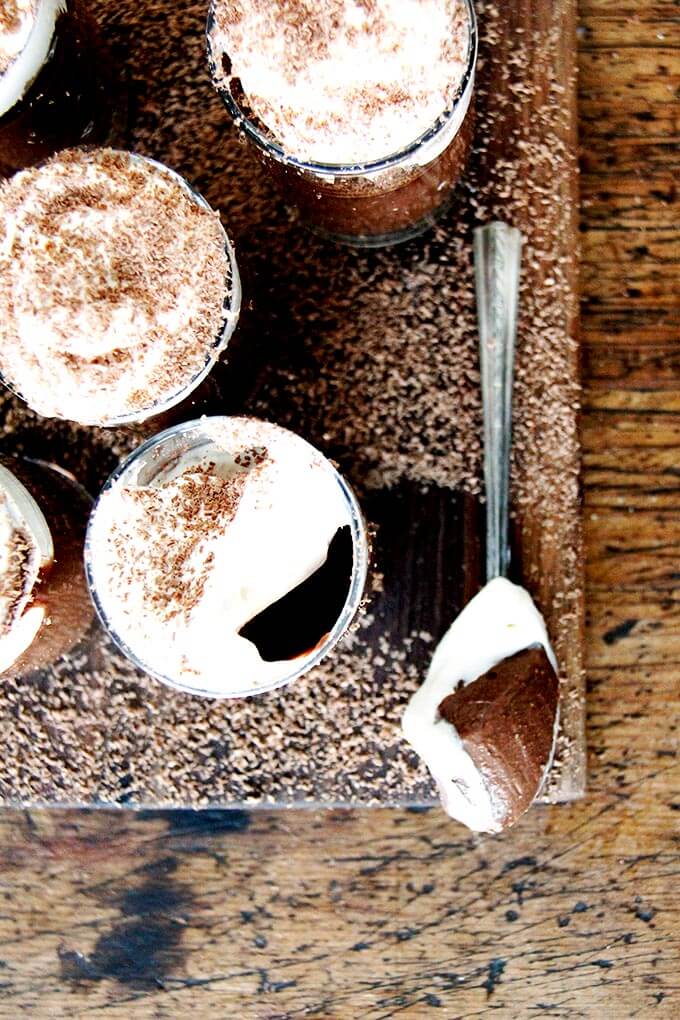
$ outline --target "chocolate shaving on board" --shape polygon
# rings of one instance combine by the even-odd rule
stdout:
[[[432,232],[397,249],[359,253],[327,244],[303,230],[275,192],[252,150],[240,139],[211,84],[204,49],[205,3],[97,0],[92,7],[121,62],[128,61],[134,119],[126,143],[175,167],[206,196],[234,240],[243,278],[245,307],[227,359],[211,375],[218,388],[213,410],[254,414],[293,428],[338,462],[377,528],[371,598],[357,628],[320,667],[284,691],[248,701],[214,703],[176,694],[138,673],[101,636],[50,675],[5,684],[0,691],[0,729],[5,749],[0,776],[0,794],[5,802],[176,805],[315,802],[325,804],[435,803],[432,781],[398,733],[402,709],[424,676],[435,644],[479,582],[481,423],[470,228],[498,216],[517,224],[527,236],[518,344],[513,484],[518,542],[526,583],[546,617],[560,666],[562,734],[546,797],[553,800],[578,795],[583,790],[582,565],[580,538],[574,201],[573,6],[571,0],[550,4],[477,4],[481,38],[475,155],[450,211]],[[1,447],[56,459],[96,492],[116,463],[148,433],[140,428],[94,430],[41,420],[6,392],[0,397]]]

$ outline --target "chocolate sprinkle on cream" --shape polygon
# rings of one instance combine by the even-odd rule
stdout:
[[[462,0],[422,0],[418,3],[389,0],[215,0],[211,44],[218,88],[230,87],[235,96],[244,93],[251,112],[288,154],[301,159],[340,164],[380,159],[409,145],[430,128],[456,98],[467,64],[470,35],[467,10]]]
[[[199,465],[183,472],[169,491],[165,487],[133,489],[127,496],[139,508],[134,519],[121,519],[111,533],[110,542],[123,548],[142,542],[146,550],[143,558],[120,558],[119,584],[122,590],[133,584],[139,584],[144,592],[143,601],[153,613],[166,620],[181,615],[188,615],[202,596],[212,563],[212,554],[203,552],[207,540],[223,532],[236,513],[248,475],[243,472],[224,478],[214,473],[214,465]]]
[[[23,18],[28,14],[34,16],[37,5],[37,0],[0,0],[0,36],[13,33],[17,31]]]
[[[225,316],[224,305],[230,289],[230,267],[219,217],[198,204],[174,175],[126,153],[106,149],[64,151],[42,166],[19,173],[0,187],[0,372],[39,414],[99,424],[144,410],[173,396],[199,374],[214,351]]]
[[[86,556],[93,590],[102,616],[123,647],[152,674],[188,691],[214,697],[233,697],[268,689],[295,675],[323,635],[323,629],[308,641],[309,627],[322,605],[332,602],[330,630],[343,611],[355,560],[350,537],[347,573],[339,583],[339,606],[332,593],[315,591],[296,613],[274,613],[262,642],[241,633],[245,625],[287,599],[325,565],[336,532],[352,522],[351,509],[334,469],[306,441],[273,424],[249,418],[210,416],[186,425],[180,433],[166,432],[127,463],[102,492],[89,524]],[[283,631],[282,654],[263,653],[280,625]]]
[[[3,551],[3,559],[0,565],[0,637],[7,635],[14,623],[18,619],[30,597],[37,575],[36,561],[37,557],[35,546],[28,534],[19,528],[14,528],[5,535],[3,521],[2,538],[7,547]],[[0,516],[4,512],[0,506]]]

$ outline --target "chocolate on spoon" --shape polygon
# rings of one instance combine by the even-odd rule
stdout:
[[[484,417],[484,458],[487,511],[487,583],[458,616],[437,646],[423,686],[412,696],[401,723],[405,737],[424,760],[437,783],[442,804],[447,813],[475,831],[499,832],[513,824],[538,796],[552,761],[558,728],[559,692],[556,662],[543,619],[527,591],[504,577],[508,566],[508,505],[513,373],[521,240],[519,231],[499,222],[475,230],[475,259]]]

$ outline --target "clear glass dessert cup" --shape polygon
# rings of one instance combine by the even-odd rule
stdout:
[[[106,427],[114,427],[137,424],[161,416],[187,399],[205,380],[216,362],[227,346],[236,328],[240,313],[242,297],[240,277],[234,248],[223,226],[220,224],[230,271],[230,278],[225,289],[222,324],[215,339],[206,349],[204,365],[196,374],[171,394],[143,408],[94,421],[81,421],[80,424],[95,424]],[[178,183],[197,205],[209,212],[213,212],[211,207],[199,192],[194,189],[180,174],[154,159],[135,153],[125,153],[132,159],[152,166]],[[0,372],[0,381],[13,393],[30,406],[30,401],[25,397],[20,388]]]
[[[14,518],[21,523],[21,531],[30,533],[37,544],[41,559],[28,599],[19,616],[10,625],[3,637],[0,671],[1,677],[16,677],[53,665],[66,653],[76,647],[88,631],[94,617],[82,563],[82,549],[88,517],[93,501],[72,475],[56,466],[39,460],[3,456],[0,465],[0,493],[15,507]]]
[[[208,698],[242,698],[266,693],[285,686],[309,671],[328,655],[347,631],[361,608],[367,576],[370,552],[367,528],[360,508],[352,489],[331,463],[310,444],[295,434],[279,426],[260,423],[289,436],[291,440],[309,449],[310,463],[321,460],[329,479],[338,489],[346,510],[352,548],[352,568],[346,598],[332,628],[312,650],[290,659],[290,670],[283,676],[262,684],[245,683],[241,688],[222,691],[208,690],[182,676],[170,676],[154,668],[139,650],[130,646],[112,624],[106,596],[98,582],[97,552],[93,539],[94,525],[102,498],[117,482],[129,480],[132,485],[148,485],[187,455],[200,459],[200,451],[215,445],[210,433],[211,423],[248,421],[257,421],[249,418],[212,417],[180,424],[166,430],[142,443],[110,476],[93,508],[86,536],[84,554],[86,575],[91,597],[101,622],[116,645],[136,667],[162,683],[178,691]]]
[[[230,88],[221,84],[218,66],[219,54],[214,53],[212,43],[216,0],[211,0],[206,32],[208,61],[214,85],[237,126],[253,144],[286,201],[296,207],[303,222],[316,233],[330,240],[356,247],[381,247],[399,243],[417,236],[434,225],[450,204],[452,191],[464,172],[471,148],[474,123],[474,86],[478,46],[477,22],[472,0],[464,0],[469,30],[466,68],[454,100],[428,129],[407,146],[380,159],[352,164],[305,161],[287,153],[248,108],[247,100],[235,81]]]
[[[81,0],[37,0],[34,24],[23,48],[5,74],[0,76],[0,178],[41,161],[59,149],[80,144],[102,143],[109,138],[114,127],[114,106],[121,98],[111,62],[104,49],[92,16]],[[2,102],[3,80],[7,99]]]

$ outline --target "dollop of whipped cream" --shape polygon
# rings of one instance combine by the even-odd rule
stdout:
[[[0,186],[0,373],[38,413],[88,424],[108,424],[120,419],[141,419],[174,399],[215,359],[240,306],[240,286],[230,247],[218,216],[198,201],[181,178],[163,166],[133,154],[107,149],[65,150],[40,167],[21,172]]]
[[[248,107],[287,154],[301,160],[348,165],[382,159],[408,146],[425,133],[456,100],[467,66],[471,39],[469,16],[463,0],[214,0],[210,45],[218,87],[229,88],[237,99],[242,92]]]
[[[88,529],[87,554],[93,587],[109,627],[148,670],[187,689],[214,696],[227,696],[274,684],[304,664],[309,655],[286,661],[264,661],[253,643],[238,633],[247,622],[293,589],[323,565],[336,530],[350,523],[350,514],[337,477],[328,462],[302,439],[275,425],[250,419],[203,419],[195,426],[196,445],[187,440],[185,452],[173,453],[168,467],[158,468],[165,458],[161,448],[153,449],[149,461],[135,461],[100,496]]]
[[[54,34],[57,17],[66,10],[66,0],[0,0],[0,117],[12,108],[24,95],[37,76],[49,53]]]
[[[504,828],[507,805],[499,804],[492,785],[473,761],[455,727],[441,715],[440,706],[460,685],[468,686],[503,661],[526,649],[539,645],[544,649],[552,669],[557,672],[557,665],[543,619],[527,590],[499,576],[487,583],[455,619],[437,647],[424,682],[412,697],[403,715],[402,728],[405,737],[427,766],[437,784],[444,809],[453,817],[475,831],[498,832]],[[557,714],[548,721],[552,731],[548,736],[548,745],[554,745],[558,723]],[[499,740],[518,740],[518,732],[498,733]],[[515,711],[531,711],[531,707],[517,702]],[[552,760],[550,756],[544,763],[543,776],[547,773]]]
[[[41,572],[52,562],[54,554],[51,534],[43,514],[31,494],[9,469],[0,464],[0,674],[9,669],[35,638],[45,618],[44,606],[32,603]]]

